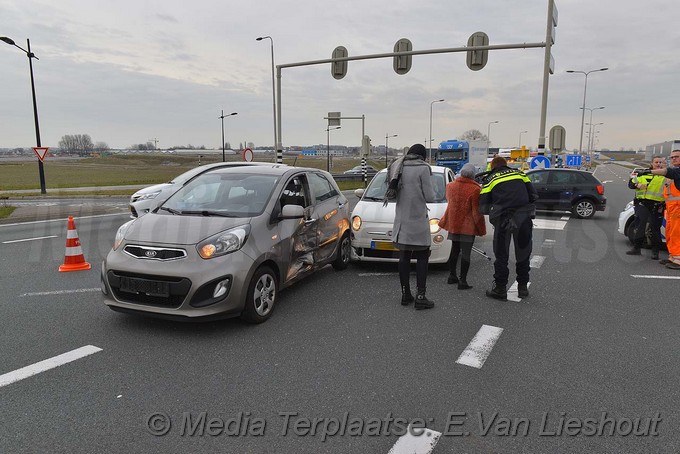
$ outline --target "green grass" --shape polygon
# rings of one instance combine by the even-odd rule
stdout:
[[[14,210],[16,209],[16,207],[10,206],[0,206],[0,219],[5,218],[11,215]]]
[[[102,157],[67,160],[45,160],[44,167],[46,188],[50,190],[73,187],[136,185],[148,185],[165,182],[199,164],[198,156],[160,155],[114,155]],[[39,190],[39,175],[37,162],[33,161],[0,162],[0,190],[5,191],[34,189]],[[326,157],[296,157],[284,156],[284,164],[325,169],[327,164]],[[360,158],[335,158],[332,173],[340,173],[360,164]],[[204,164],[221,161],[221,155],[208,155],[201,158],[200,163]],[[367,160],[367,164],[379,168],[384,167],[384,160]],[[256,160],[271,162],[276,158],[270,155],[262,156],[256,155]],[[226,161],[236,161],[241,159],[239,155],[229,155]],[[92,194],[78,193],[79,196]]]

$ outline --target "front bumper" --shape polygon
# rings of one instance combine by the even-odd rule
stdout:
[[[376,262],[393,262],[395,263],[399,261],[399,251],[393,247],[389,233],[392,228],[392,225],[369,224],[361,227],[360,231],[352,231],[351,240],[351,259],[355,261]],[[451,247],[451,241],[447,239],[448,233],[442,229],[435,234],[431,235],[431,244],[430,248],[431,252],[429,263],[446,263],[449,258]]]

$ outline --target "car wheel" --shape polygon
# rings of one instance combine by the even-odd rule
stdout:
[[[595,213],[595,207],[592,201],[586,199],[582,199],[577,202],[573,205],[572,210],[573,214],[582,219],[587,219],[593,217]]]
[[[335,270],[343,270],[347,268],[349,264],[351,255],[351,243],[350,239],[349,234],[345,233],[343,236],[338,247],[337,256],[332,265]]]
[[[632,216],[631,218],[626,225],[624,231],[626,236],[631,244],[634,244],[635,236],[635,216]]]
[[[269,267],[265,266],[258,269],[253,276],[248,288],[244,310],[241,316],[243,319],[251,323],[261,323],[267,320],[271,315],[275,305],[276,299],[278,296],[278,282],[275,274]]]

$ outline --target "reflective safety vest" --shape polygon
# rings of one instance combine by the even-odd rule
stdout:
[[[637,183],[647,185],[646,189],[635,189],[635,199],[644,199],[659,202],[664,201],[663,188],[665,177],[658,175],[644,175],[637,177]]]
[[[665,179],[663,186],[663,194],[666,205],[666,214],[675,214],[680,212],[680,191],[675,185],[673,180],[669,179]]]
[[[498,184],[512,180],[520,180],[524,183],[530,183],[531,181],[524,173],[513,169],[497,172],[491,179],[486,181],[481,189],[480,194],[485,194],[491,192],[494,187]]]

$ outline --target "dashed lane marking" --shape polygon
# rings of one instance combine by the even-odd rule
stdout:
[[[61,219],[55,219],[35,221],[20,222],[16,223],[4,224],[0,224],[0,228],[13,226],[35,224],[41,223],[56,222],[60,222],[67,221],[67,218],[63,218]],[[99,215],[83,216],[74,217],[75,220],[82,219],[86,219],[103,217],[118,216],[124,215],[128,216],[130,215],[129,210],[125,212]]]
[[[510,301],[517,302],[521,302],[522,300],[523,299],[518,296],[518,284],[516,280],[507,291],[507,299]],[[531,283],[529,281],[526,286],[529,287]]]
[[[655,275],[632,275],[630,276],[634,278],[651,279],[659,279],[676,280],[680,280],[680,276]]]
[[[568,215],[566,215],[562,217],[561,220],[566,221],[570,220],[572,218]]]
[[[13,240],[5,241],[2,242],[2,244],[6,244],[22,242],[38,240],[43,239],[53,238],[57,238],[59,236],[55,235],[50,235],[52,236],[46,236],[30,238]]]
[[[483,365],[488,357],[493,347],[503,331],[503,328],[496,327],[488,325],[483,325],[469,344],[456,361],[456,363],[480,369]]]
[[[567,223],[566,221],[562,221],[541,219],[533,219],[533,224],[535,229],[559,230],[563,230]]]
[[[76,293],[98,292],[102,292],[100,288],[85,288],[81,289],[63,290],[40,292],[34,292],[26,293],[19,295],[20,297],[35,296],[41,296],[56,295]]]
[[[2,387],[54,368],[58,367],[89,355],[102,351],[102,349],[92,345],[88,345],[45,360],[44,360],[8,373],[0,375],[0,387]]]
[[[409,425],[407,429],[407,433],[401,436],[387,454],[430,454],[434,449],[442,433],[433,430],[420,428],[414,429]],[[413,435],[414,432],[419,435]]]
[[[545,256],[532,256],[530,262],[530,266],[531,268],[535,268],[537,269],[541,267],[545,260]]]

